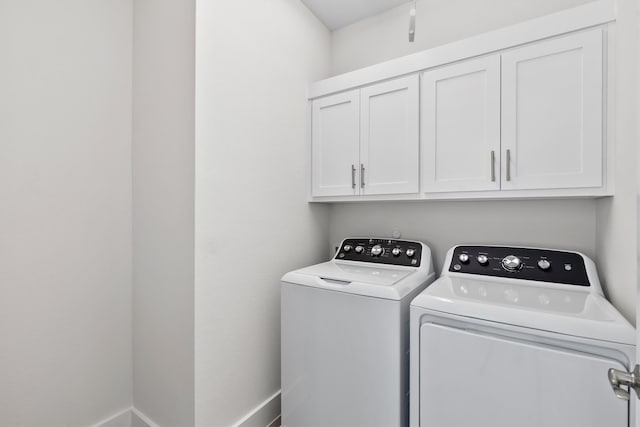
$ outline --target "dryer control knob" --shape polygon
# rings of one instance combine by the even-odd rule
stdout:
[[[479,255],[478,254],[477,261],[478,263],[483,266],[488,264],[489,260],[487,256],[483,254]]]
[[[458,258],[461,263],[465,264],[469,262],[469,255],[465,253],[461,253]]]
[[[358,253],[362,253],[364,251],[364,247],[360,245],[359,245],[355,247],[355,252]]]
[[[344,245],[343,250],[344,252],[348,252],[351,251],[352,247],[351,245]]]
[[[541,259],[539,260],[538,260],[537,264],[540,269],[545,271],[549,269],[551,266],[551,262],[545,259]]]
[[[396,257],[400,255],[402,251],[400,248],[396,247],[397,248],[393,248],[392,251],[393,256],[397,256]]]
[[[516,256],[512,255],[509,255],[502,259],[502,265],[506,270],[511,271],[515,271],[519,270],[522,266],[521,260]]]
[[[371,252],[372,256],[381,256],[384,252],[384,250],[381,245],[376,245],[371,248]]]
[[[415,253],[415,250],[411,248],[410,248],[406,250],[406,255],[409,257],[413,257]]]

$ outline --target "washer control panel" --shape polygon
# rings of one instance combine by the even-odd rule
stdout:
[[[344,240],[338,249],[334,259],[338,260],[359,261],[402,266],[419,267],[421,262],[422,249],[422,245],[418,242],[391,239],[369,238],[354,238]]]
[[[590,286],[583,257],[579,254],[571,252],[539,249],[492,246],[457,246],[454,251],[449,270],[453,272],[548,282],[584,286]]]

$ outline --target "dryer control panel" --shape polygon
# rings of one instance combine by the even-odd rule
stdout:
[[[542,249],[492,246],[458,246],[454,250],[452,259],[448,271],[453,272],[529,280],[583,286],[590,286],[583,257],[579,253]]]
[[[421,262],[422,252],[422,244],[418,242],[391,239],[369,238],[352,238],[344,240],[338,249],[334,259],[339,260],[356,261],[376,263],[402,266],[419,267]]]

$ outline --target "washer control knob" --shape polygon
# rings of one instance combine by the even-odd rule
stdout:
[[[537,264],[540,269],[544,271],[548,270],[551,266],[551,262],[545,259],[541,259],[539,260],[538,260]]]
[[[381,256],[384,252],[384,250],[381,245],[376,245],[371,248],[371,252],[372,256]]]
[[[483,266],[488,264],[489,260],[487,256],[483,254],[479,255],[478,254],[477,261],[478,263]]]
[[[358,253],[362,253],[364,251],[364,247],[360,245],[359,245],[355,247],[355,252]]]
[[[400,248],[396,247],[397,248],[393,248],[392,251],[393,256],[397,257],[398,256],[401,254],[402,250]]]
[[[502,259],[502,265],[506,270],[511,271],[515,271],[519,270],[522,266],[521,260],[516,256],[512,255],[509,255]]]
[[[461,253],[458,258],[461,263],[465,264],[469,262],[469,255],[465,253]]]
[[[352,248],[352,246],[350,245],[344,245],[343,250],[345,252],[350,252]]]
[[[415,253],[415,250],[411,248],[410,248],[406,250],[406,255],[409,257],[413,257]]]

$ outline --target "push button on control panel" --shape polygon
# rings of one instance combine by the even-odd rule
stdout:
[[[541,260],[538,260],[537,264],[540,269],[544,271],[549,270],[551,266],[551,264],[548,260],[544,259],[539,259]]]

